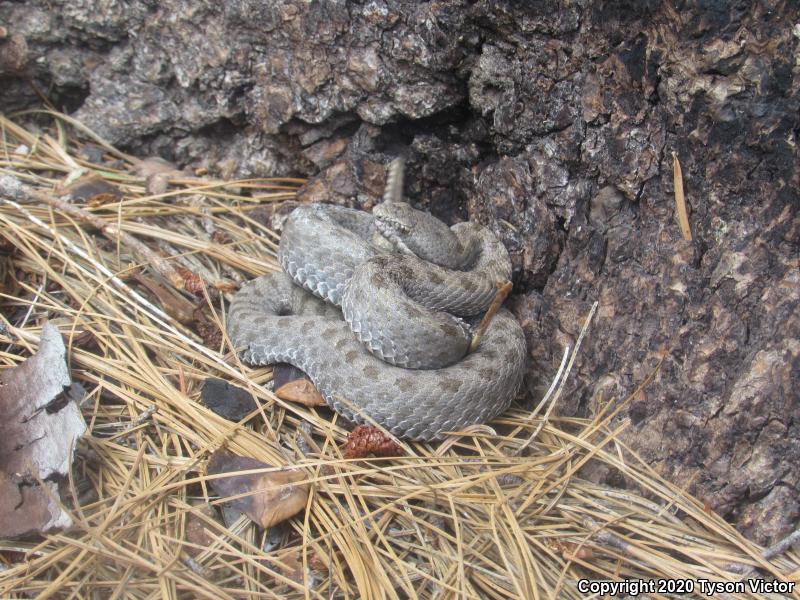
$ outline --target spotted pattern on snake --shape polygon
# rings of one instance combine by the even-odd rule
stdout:
[[[284,224],[278,255],[283,271],[260,277],[244,285],[231,302],[228,318],[228,334],[246,362],[259,365],[290,363],[307,374],[331,408],[352,421],[362,423],[377,422],[396,436],[419,440],[432,440],[474,424],[484,423],[506,410],[520,388],[526,357],[525,341],[520,325],[506,309],[499,310],[474,353],[467,353],[474,327],[495,296],[497,282],[509,279],[512,269],[506,249],[489,230],[475,223],[460,223],[451,227],[405,203],[389,201],[375,207],[373,214],[332,205],[314,204],[297,207]]]

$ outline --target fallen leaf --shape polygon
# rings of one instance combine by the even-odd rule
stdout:
[[[59,330],[52,324],[44,323],[38,352],[18,366],[0,372],[0,538],[9,538],[67,528],[72,524],[72,519],[59,503],[57,479],[67,476],[77,441],[85,433],[86,427],[77,404],[68,392],[71,382],[65,359],[66,350]]]
[[[314,385],[307,377],[303,371],[289,364],[280,363],[273,366],[273,383],[274,393],[281,399],[311,407],[327,405],[325,401]]]
[[[273,389],[278,389],[286,384],[296,380],[307,379],[306,374],[300,369],[288,363],[278,363],[273,366],[273,373],[272,377],[273,385]]]
[[[402,447],[391,437],[379,428],[365,425],[359,425],[350,432],[347,440],[342,449],[344,458],[350,459],[355,458],[363,458],[367,456],[372,455],[379,457],[400,456],[405,453]]]
[[[222,497],[231,497],[231,506],[245,513],[249,518],[264,528],[270,527],[293,516],[305,508],[310,491],[310,482],[300,483],[307,479],[305,472],[298,469],[285,468],[278,471],[237,475],[236,472],[272,468],[271,466],[252,458],[235,455],[224,450],[219,450],[210,457],[207,469],[208,474],[235,473],[227,477],[210,479],[209,483],[216,493]]]
[[[81,177],[69,185],[57,190],[58,196],[68,196],[73,201],[82,201],[91,206],[98,206],[118,201],[123,198],[123,194],[121,190],[97,175],[92,174]]]
[[[233,385],[223,380],[214,378],[208,378],[204,382],[201,392],[201,403],[217,414],[230,421],[238,422],[250,413],[257,407],[257,403],[253,396],[246,390]]]
[[[323,406],[327,404],[324,399],[311,381],[305,379],[301,379],[286,383],[274,392],[277,396],[283,400],[300,404],[308,407]]]

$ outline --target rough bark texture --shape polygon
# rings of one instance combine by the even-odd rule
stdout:
[[[0,3],[2,106],[21,106],[37,101],[28,79],[113,143],[143,155],[157,154],[191,167],[206,166],[224,175],[304,174],[312,177],[300,196],[369,207],[382,191],[385,163],[399,153],[408,157],[407,193],[415,203],[452,222],[469,217],[487,224],[505,240],[513,256],[518,294],[512,303],[526,330],[532,359],[529,388],[536,396],[549,379],[565,344],[572,344],[593,300],[601,305],[561,411],[568,414],[593,412],[601,401],[627,396],[665,354],[659,377],[625,409],[625,441],[662,474],[700,496],[758,542],[770,541],[795,526],[800,516],[800,399],[800,323],[798,134],[800,101],[800,7],[790,0],[656,2],[407,0],[325,1],[140,2],[31,0]],[[694,241],[684,241],[674,218],[672,151],[682,163]]]

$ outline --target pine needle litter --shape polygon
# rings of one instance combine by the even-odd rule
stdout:
[[[275,269],[277,235],[262,224],[257,211],[294,197],[300,179],[221,181],[168,170],[156,187],[135,169],[140,161],[115,149],[66,115],[40,110],[0,120],[0,368],[11,368],[35,353],[45,320],[57,326],[65,341],[71,377],[86,390],[79,407],[89,429],[79,443],[62,499],[74,523],[71,529],[37,539],[0,541],[0,598],[498,598],[556,599],[593,597],[578,586],[581,581],[691,580],[700,598],[699,579],[733,584],[751,579],[798,581],[800,556],[789,544],[773,553],[747,540],[699,501],[660,477],[618,439],[626,420],[614,420],[627,399],[611,401],[592,419],[562,418],[552,407],[563,385],[533,412],[516,407],[491,424],[438,444],[404,444],[402,456],[349,460],[341,452],[349,431],[330,410],[280,401],[269,389],[272,370],[242,365],[224,337],[226,301],[242,282]],[[264,531],[214,493],[206,468],[209,457],[219,449],[269,465],[257,472],[299,469],[310,490],[304,511]],[[236,423],[220,418],[199,401],[203,381],[212,376],[244,389],[256,400],[252,411]],[[66,202],[56,193],[87,175],[120,190]],[[628,489],[612,489],[581,478],[581,469],[591,461],[617,473]],[[650,591],[651,598],[679,597],[675,588]],[[764,598],[747,587],[728,598]],[[103,155],[99,164],[87,159],[90,144]],[[558,377],[568,377],[567,353]]]

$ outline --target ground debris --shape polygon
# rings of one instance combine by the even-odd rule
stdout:
[[[70,467],[76,443],[86,429],[80,410],[65,389],[72,385],[65,359],[65,348],[59,331],[53,324],[45,323],[38,352],[23,363],[0,373],[0,537],[8,538],[66,528],[72,524],[71,516],[58,503],[58,487],[53,478],[65,477]]]
[[[250,392],[218,378],[207,378],[204,382],[201,392],[201,402],[216,414],[230,421],[237,422],[244,418],[257,407],[257,403]]]
[[[84,202],[92,207],[96,207],[106,204],[120,201],[123,197],[122,191],[116,186],[110,183],[97,174],[90,174],[79,178],[66,187],[58,190],[59,196],[68,197],[71,201],[80,202]]]
[[[326,405],[326,402],[314,385],[307,377],[303,371],[291,365],[284,363],[280,363],[273,366],[273,382],[275,395],[283,400],[297,403],[309,407]]]
[[[289,468],[271,472],[235,474],[241,471],[250,471],[260,469],[272,469],[270,465],[249,457],[238,456],[224,450],[219,450],[211,456],[208,465],[208,475],[217,475],[223,473],[233,473],[228,477],[210,479],[209,482],[216,493],[223,497],[230,497],[229,503],[233,507],[243,512],[252,520],[266,529],[291,517],[306,507],[310,489],[310,483],[306,482],[307,476],[303,471]]]
[[[390,436],[382,430],[376,427],[360,425],[353,429],[350,433],[347,440],[342,449],[344,458],[350,459],[355,458],[362,458],[372,455],[379,457],[401,456],[405,453],[400,445]]]

